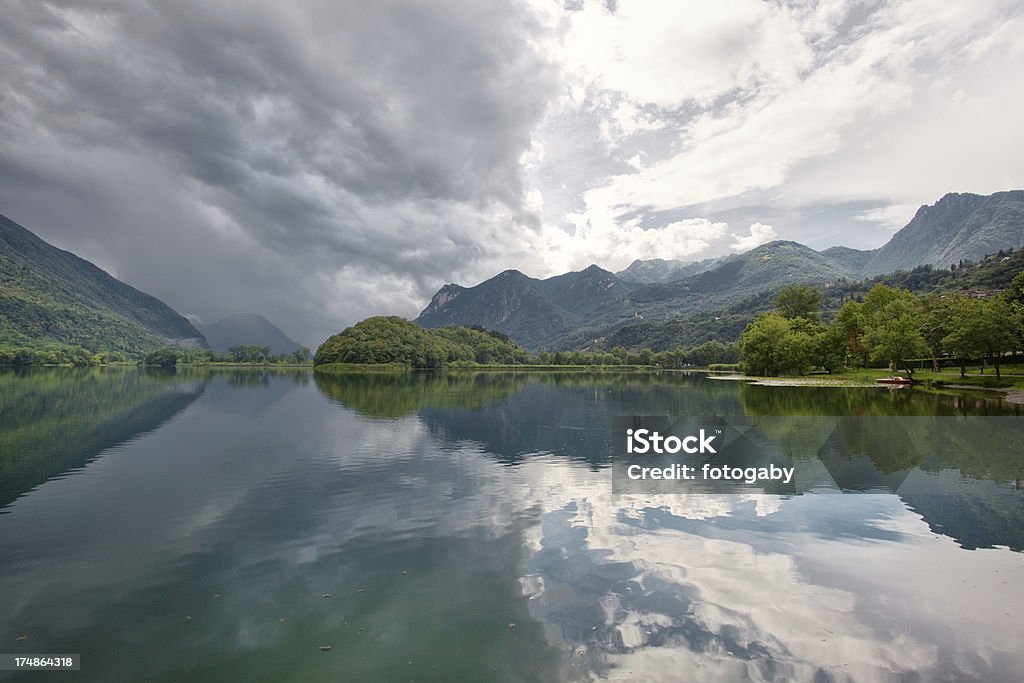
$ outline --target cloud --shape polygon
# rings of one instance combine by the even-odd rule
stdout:
[[[530,44],[542,29],[528,9],[513,2],[422,4],[385,2],[246,3],[244,8],[199,2],[43,6],[29,1],[8,6],[0,33],[0,65],[6,77],[0,103],[0,210],[65,247],[86,252],[90,242],[100,242],[103,260],[124,279],[206,319],[255,308],[310,344],[344,323],[370,313],[369,305],[412,315],[439,279],[477,274],[523,255],[524,236],[540,228],[528,205],[521,160],[556,85],[555,72]]]
[[[872,223],[895,232],[907,224],[914,215],[918,207],[912,204],[904,205],[893,204],[859,212],[854,216],[856,220]]]
[[[638,0],[611,11],[601,2],[586,2],[569,15],[561,59],[572,87],[549,127],[596,116],[592,143],[604,144],[608,155],[623,162],[611,172],[576,175],[579,204],[573,212],[622,224],[641,215],[646,224],[657,223],[659,214],[679,211],[708,217],[746,202],[764,201],[793,219],[779,228],[787,238],[811,241],[824,229],[817,218],[823,204],[868,204],[892,217],[953,191],[991,192],[1024,185],[1018,163],[1024,141],[1009,119],[1024,105],[1021,89],[1007,88],[1024,64],[1024,49],[1015,38],[1024,27],[1021,7],[1003,1],[969,6],[926,0],[898,3],[676,3],[671,6]],[[845,242],[864,247],[879,246],[897,225],[885,223],[882,230],[850,232]],[[631,127],[620,112],[639,112],[652,125]],[[852,228],[864,206],[852,207],[843,222]],[[978,150],[985,150],[985,164],[976,164]],[[711,249],[725,251],[729,246],[718,242]]]
[[[1016,120],[1024,95],[1014,84],[1024,64],[1024,10],[1018,3],[864,2],[773,3],[748,0],[673,3],[530,0],[359,3],[310,0],[299,3],[108,2],[40,4],[25,0],[8,3],[0,30],[0,211],[57,244],[88,257],[132,284],[207,322],[233,312],[258,311],[309,346],[367,314],[415,315],[444,281],[477,282],[509,267],[544,276],[591,263],[617,269],[635,258],[691,258],[725,254],[776,236],[805,242],[877,247],[912,209],[952,191],[990,192],[1024,185],[1024,139]],[[728,227],[764,225],[738,237]]]
[[[541,250],[544,255],[547,272],[564,272],[594,263],[613,270],[623,269],[636,259],[658,258],[691,260],[704,252],[717,240],[726,234],[728,225],[699,218],[679,220],[656,228],[642,228],[637,219],[621,225],[609,220],[600,220],[588,213],[568,217],[575,225],[571,232],[547,225],[542,235]]]
[[[735,239],[730,246],[732,250],[740,252],[746,251],[775,239],[777,235],[772,226],[759,223],[755,223],[750,226],[749,235],[744,236],[735,234],[730,235]]]

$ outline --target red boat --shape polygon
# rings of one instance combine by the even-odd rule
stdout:
[[[911,379],[898,376],[893,376],[891,377],[887,377],[875,379],[876,383],[886,384],[901,385],[909,385],[913,383]]]

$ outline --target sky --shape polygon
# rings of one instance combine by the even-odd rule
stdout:
[[[308,347],[372,314],[416,316],[443,283],[475,284],[511,267],[540,278],[597,264],[615,272],[639,257],[693,260],[743,251],[774,239],[796,240],[818,249],[840,244],[864,249],[880,246],[923,206],[950,192],[991,192],[1024,188],[1024,84],[1024,4],[1014,0],[869,2],[584,0],[306,1],[44,2],[7,0],[0,18],[0,213],[204,323],[238,312],[259,312]]]

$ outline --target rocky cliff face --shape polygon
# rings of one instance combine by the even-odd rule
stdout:
[[[421,314],[421,317],[439,315],[448,303],[454,300],[462,292],[467,289],[456,284],[445,284],[432,298],[428,305]]]
[[[924,264],[946,267],[963,259],[976,260],[1005,248],[1024,246],[1024,191],[1016,190],[985,196],[966,193],[949,193],[933,205],[921,207],[910,222],[872,255],[860,273],[866,277],[901,270],[908,270]]]

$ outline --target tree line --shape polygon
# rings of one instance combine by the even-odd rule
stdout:
[[[229,348],[227,353],[220,353],[207,349],[185,349],[178,347],[161,347],[152,350],[140,357],[123,351],[109,350],[95,352],[80,346],[55,344],[40,346],[0,346],[0,366],[43,366],[47,365],[83,367],[100,365],[141,363],[145,365],[162,366],[173,366],[178,364],[203,365],[216,363],[265,364],[305,364],[309,362],[310,350],[304,347],[288,353],[274,354],[269,346],[234,346]]]
[[[187,349],[163,347],[148,353],[143,360],[144,365],[171,366],[179,364],[198,365],[206,365],[216,363],[249,364],[305,364],[309,361],[310,349],[303,347],[289,353],[273,354],[270,346],[243,345],[229,346],[227,353],[220,353],[207,349]]]
[[[927,360],[936,371],[943,362],[955,361],[964,377],[967,364],[979,360],[994,366],[997,377],[1006,356],[1024,350],[1024,275],[1024,271],[1017,275],[1006,290],[998,294],[979,298],[957,293],[918,295],[903,289],[877,284],[860,301],[852,300],[843,304],[829,325],[820,322],[821,292],[807,285],[786,287],[777,297],[775,310],[759,315],[742,333],[740,343],[743,369],[750,374],[761,375],[802,374],[817,368],[834,373],[847,367],[889,367],[912,375],[914,362]]]

